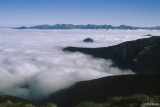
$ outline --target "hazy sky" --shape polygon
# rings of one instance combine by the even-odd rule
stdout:
[[[5,26],[3,27],[12,26],[20,26],[24,25],[27,26],[45,24],[63,24],[61,23],[70,24],[104,24],[121,25],[121,24],[137,26],[159,26],[160,24],[160,0],[0,0],[0,27]]]

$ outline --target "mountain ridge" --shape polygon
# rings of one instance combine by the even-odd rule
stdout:
[[[134,74],[130,75],[126,75],[110,76],[92,80],[79,82],[69,88],[64,90],[60,90],[59,92],[55,93],[53,93],[50,97],[50,101],[54,102],[60,107],[73,107],[79,103],[86,101],[101,102],[105,102],[107,98],[114,96],[126,96],[135,94],[139,93],[149,95],[160,95],[160,91],[159,93],[160,88],[158,84],[160,81],[160,75],[158,74]]]
[[[106,47],[96,48],[92,48],[74,47],[66,47],[62,50],[64,51],[73,52],[79,52],[90,55],[96,58],[100,58],[108,60],[108,59],[112,60],[113,64],[112,65],[113,67],[117,67],[123,70],[124,69],[131,69],[133,72],[138,73],[160,73],[160,51],[160,36],[152,36],[154,37],[140,39],[132,41],[128,41],[121,43],[117,45]]]
[[[12,29],[106,29],[106,30],[110,29],[114,29],[127,30],[136,30],[140,29],[149,30],[160,30],[160,26],[150,27],[137,27],[126,25],[121,25],[117,26],[109,25],[103,24],[105,25],[98,25],[92,24],[82,25],[66,24],[59,24],[51,25],[45,24],[43,25],[38,25],[29,27],[23,26],[19,27],[15,27]]]

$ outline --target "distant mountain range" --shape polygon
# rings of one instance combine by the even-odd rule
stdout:
[[[57,24],[53,25],[40,25],[28,27],[24,26],[12,28],[15,29],[114,29],[129,30],[135,30],[139,29],[154,30],[160,30],[160,26],[152,27],[137,27],[125,25],[116,26],[108,25],[97,25],[91,24],[85,25],[81,25],[65,24]]]

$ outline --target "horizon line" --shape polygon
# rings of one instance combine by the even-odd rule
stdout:
[[[64,23],[62,24],[59,23],[55,24],[41,24],[26,26],[27,25],[15,26],[16,27],[31,27],[45,25],[51,26],[58,25],[75,25],[73,26],[82,25],[97,25],[95,26],[108,25],[109,26],[110,25],[114,27],[125,26],[138,27],[160,27],[160,25],[150,26],[138,26],[123,24],[118,25],[106,24],[74,24],[68,23]],[[14,28],[10,26],[4,27],[3,26],[1,27],[0,28]]]

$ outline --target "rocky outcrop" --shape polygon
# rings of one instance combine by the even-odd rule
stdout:
[[[96,57],[106,59],[111,59],[113,62],[113,66],[119,67],[121,69],[130,69],[137,73],[160,73],[160,38],[159,36],[156,36],[152,37],[143,39],[139,39],[134,41],[128,41],[114,46],[98,48],[87,48],[71,47],[67,47],[63,49],[64,51],[77,52],[81,52],[85,54],[91,55],[94,57]]]
[[[148,35],[142,35],[145,36],[155,36],[151,34],[146,34]]]
[[[90,43],[94,42],[94,40],[90,38],[87,38],[82,41],[86,43]]]

